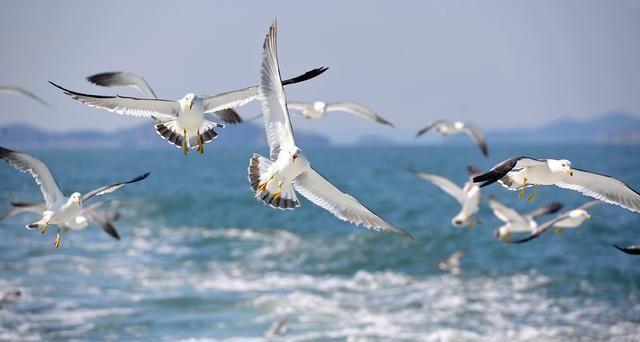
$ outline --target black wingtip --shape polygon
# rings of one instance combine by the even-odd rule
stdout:
[[[103,86],[105,85],[106,81],[107,81],[114,77],[114,75],[121,73],[122,72],[103,72],[86,77],[86,80],[91,83],[96,85]]]
[[[636,246],[627,247],[623,247],[614,244],[613,246],[617,249],[624,253],[631,255],[640,255],[640,247]]]
[[[143,174],[138,176],[131,180],[127,182],[125,182],[125,184],[129,184],[131,183],[138,182],[147,178],[150,174],[150,172],[147,172]]]
[[[552,202],[548,207],[548,213],[551,214],[555,213],[562,209],[564,205],[560,202]]]
[[[283,86],[287,85],[301,82],[309,80],[318,76],[322,74],[330,68],[326,67],[319,67],[321,68],[316,68],[308,71],[301,75],[297,76],[293,78],[282,81]]]

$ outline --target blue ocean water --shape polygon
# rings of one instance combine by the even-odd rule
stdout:
[[[500,224],[483,202],[479,225],[471,229],[451,228],[450,219],[459,211],[458,203],[440,190],[408,173],[407,168],[449,176],[461,185],[467,178],[465,167],[472,164],[485,169],[510,156],[521,155],[571,159],[574,166],[614,175],[640,190],[640,154],[637,146],[492,146],[491,157],[486,159],[472,146],[447,146],[309,149],[305,151],[315,167],[341,188],[417,238],[413,241],[392,234],[369,231],[339,221],[330,214],[302,198],[302,207],[292,212],[276,211],[253,199],[246,177],[249,158],[253,149],[219,149],[209,143],[203,156],[193,153],[186,157],[177,149],[150,151],[36,151],[32,153],[48,163],[65,191],[87,191],[96,186],[151,171],[150,178],[102,198],[116,200],[123,216],[116,224],[123,239],[116,242],[96,227],[64,234],[60,249],[52,246],[55,230],[50,229],[45,236],[23,228],[33,217],[19,216],[0,222],[0,292],[21,289],[23,298],[0,309],[0,340],[43,341],[70,340],[183,340],[188,341],[273,339],[265,335],[273,323],[282,319],[288,330],[276,340],[471,340],[629,340],[640,335],[640,259],[616,251],[611,245],[640,243],[640,214],[605,204],[592,209],[593,220],[557,236],[551,232],[523,246],[498,243],[493,231]],[[522,212],[558,199],[569,208],[589,200],[577,193],[548,187],[541,188],[537,199],[530,204],[496,185],[483,192],[485,201],[490,193]],[[0,208],[7,209],[9,200],[40,200],[39,191],[31,178],[2,163],[1,168]],[[464,252],[460,275],[440,271],[436,264],[458,249]]]

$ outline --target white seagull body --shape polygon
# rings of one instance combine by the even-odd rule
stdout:
[[[391,224],[368,209],[352,196],[342,192],[312,168],[309,161],[295,143],[284,91],[281,81],[276,48],[276,38],[277,30],[275,22],[271,27],[265,39],[258,98],[261,104],[270,151],[270,159],[254,154],[250,161],[248,172],[250,183],[256,198],[275,208],[284,209],[294,209],[300,205],[295,192],[297,191],[312,202],[334,214],[339,219],[376,230],[392,231],[410,238],[409,234]]]
[[[50,81],[53,86],[60,89],[67,95],[74,99],[91,107],[100,108],[123,115],[152,118],[156,121],[155,128],[159,135],[178,147],[182,147],[186,156],[189,149],[197,148],[200,153],[204,153],[203,145],[215,139],[218,135],[214,129],[224,127],[224,125],[205,119],[205,114],[212,114],[226,109],[238,107],[257,99],[259,87],[255,86],[206,97],[200,97],[191,93],[176,101],[153,98],[141,98],[118,96],[105,96],[79,93],[62,87]],[[314,77],[324,72],[327,68],[318,68],[290,80],[286,80],[287,84],[300,82]]]
[[[457,200],[461,206],[461,210],[456,216],[452,218],[451,223],[454,227],[464,227],[471,228],[473,225],[473,220],[479,209],[479,205],[481,197],[480,187],[471,180],[475,176],[481,174],[481,171],[472,167],[468,167],[469,179],[462,189],[457,185],[448,179],[437,175],[418,172],[412,172],[418,177],[432,183]]]
[[[604,202],[597,200],[593,200],[582,205],[575,209],[559,214],[554,218],[537,226],[528,237],[512,242],[517,243],[523,243],[536,238],[551,228],[556,226],[556,233],[560,233],[565,228],[577,228],[584,222],[592,218],[588,211],[591,207]]]
[[[56,225],[62,228],[67,223],[81,215],[84,203],[94,197],[113,192],[125,185],[143,180],[150,174],[148,172],[129,181],[116,183],[100,187],[84,194],[75,191],[71,196],[67,197],[63,194],[50,171],[44,163],[38,159],[29,155],[0,147],[0,158],[4,160],[11,165],[20,171],[30,173],[39,186],[45,201],[45,207],[40,220],[26,226],[27,229],[35,229],[40,228],[43,235],[49,225]],[[59,228],[54,243],[57,247],[60,243]]]
[[[491,196],[489,199],[489,207],[497,218],[505,223],[504,225],[495,230],[495,234],[498,239],[503,242],[511,242],[511,237],[513,233],[533,232],[538,226],[538,224],[535,220],[535,218],[545,215],[554,213],[558,211],[562,208],[562,203],[554,202],[544,207],[539,208],[529,213],[524,215],[498,201],[495,197]]]
[[[574,190],[607,203],[614,204],[635,212],[640,212],[640,194],[621,181],[609,176],[571,167],[571,162],[567,160],[543,159],[536,159],[522,156],[509,159],[495,166],[488,172],[474,178],[474,182],[481,182],[481,187],[497,182],[511,190],[519,190],[522,197],[525,188],[531,186],[535,187],[534,193],[528,198],[531,200],[536,197],[537,185],[554,185],[562,188]]]
[[[313,102],[288,102],[287,106],[289,110],[294,110],[307,119],[318,119],[323,118],[326,114],[328,112],[340,111],[349,113],[389,126],[394,127],[392,123],[382,117],[370,109],[357,103],[351,102],[344,102],[328,103],[321,101],[317,101]]]
[[[480,149],[484,156],[488,156],[488,149],[485,136],[481,129],[476,126],[467,124],[458,120],[454,122],[440,119],[428,123],[426,127],[417,132],[416,137],[419,137],[433,128],[442,136],[446,137],[450,135],[454,135],[463,133],[469,135]]]

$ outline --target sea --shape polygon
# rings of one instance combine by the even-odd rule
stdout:
[[[414,176],[408,169],[443,175],[462,185],[467,179],[467,165],[487,169],[506,158],[522,155],[572,160],[573,166],[614,176],[640,190],[640,150],[638,146],[586,145],[492,146],[487,159],[473,145],[350,147],[309,148],[304,151],[316,169],[342,189],[391,222],[415,236],[415,241],[390,233],[376,232],[346,223],[303,198],[295,211],[275,210],[254,199],[247,180],[248,161],[253,152],[268,156],[266,148],[217,148],[215,143],[206,145],[204,156],[193,152],[186,156],[172,146],[160,150],[29,151],[48,164],[64,192],[84,191],[150,171],[150,178],[95,199],[117,208],[122,217],[115,223],[122,240],[116,241],[94,225],[82,231],[63,232],[61,247],[54,248],[55,226],[44,235],[23,227],[38,218],[27,214],[0,221],[0,293],[19,289],[22,297],[0,308],[0,341],[579,341],[640,341],[640,257],[621,253],[612,246],[640,244],[640,215],[610,204],[593,207],[592,219],[579,228],[556,234],[552,231],[526,244],[502,244],[493,233],[501,223],[488,208],[487,199],[491,194],[518,211],[527,212],[553,201],[561,201],[568,210],[590,200],[576,192],[541,186],[537,198],[530,203],[496,184],[484,189],[478,224],[471,228],[452,228],[450,221],[460,208],[456,201],[436,187]],[[0,168],[0,210],[8,210],[10,200],[39,201],[42,197],[32,178],[3,163]],[[464,252],[458,272],[441,271],[437,264],[456,251]]]

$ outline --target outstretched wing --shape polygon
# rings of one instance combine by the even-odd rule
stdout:
[[[528,222],[524,216],[523,216],[515,210],[505,205],[494,197],[495,196],[490,196],[489,201],[489,206],[492,211],[497,218],[506,223],[511,222]]]
[[[511,241],[513,243],[524,243],[536,238],[551,228],[557,223],[565,219],[569,218],[570,211],[561,214],[557,216],[553,219],[546,222],[540,225],[528,236],[524,238],[519,240]]]
[[[93,206],[84,210],[83,211],[83,215],[100,226],[102,230],[115,239],[120,241],[120,237],[117,231],[112,222],[116,220],[119,216],[119,213],[106,212],[98,209],[97,206]],[[99,205],[102,203],[95,203]]]
[[[285,146],[293,148],[295,144],[294,136],[286,103],[286,98],[282,84],[277,56],[277,26],[274,22],[270,28],[263,45],[264,50],[261,71],[260,84],[258,92],[264,118],[266,134],[270,149],[270,154],[272,159],[276,158],[281,148]]]
[[[484,156],[488,156],[488,148],[484,134],[480,128],[476,126],[470,125],[465,125],[464,131],[473,139],[476,144],[481,150]]]
[[[25,96],[30,98],[48,107],[52,108],[52,106],[47,102],[41,98],[37,96],[31,92],[21,87],[7,86],[0,86],[0,93],[12,94]]]
[[[32,156],[1,147],[0,148],[0,157],[15,168],[23,172],[29,172],[39,186],[44,198],[47,207],[51,206],[59,199],[63,198],[64,196],[50,171],[44,163],[38,159]]]
[[[82,195],[82,202],[85,202],[90,199],[94,197],[113,192],[125,185],[141,181],[148,177],[150,173],[148,172],[144,174],[136,177],[128,181],[116,183],[110,185],[102,186]]]
[[[298,177],[294,183],[294,188],[307,199],[335,215],[339,219],[374,230],[390,231],[413,239],[413,237],[408,233],[388,222],[364,206],[355,198],[341,191],[321,175],[311,168]]]
[[[420,172],[410,171],[418,177],[425,180],[429,181],[454,198],[462,205],[465,200],[465,194],[462,188],[457,185],[448,179],[437,175],[424,173]]]
[[[91,107],[100,108],[123,115],[128,115],[140,117],[146,117],[158,119],[162,121],[166,121],[175,119],[180,111],[180,107],[177,101],[158,99],[145,99],[132,97],[114,96],[106,96],[86,94],[75,92],[62,87],[52,82],[48,82],[54,86],[62,90],[67,95],[74,99]]]
[[[136,89],[148,97],[157,99],[157,96],[145,79],[139,75],[127,72],[105,72],[86,77],[87,81],[100,86],[111,87],[131,87]]]
[[[44,202],[38,203],[16,202],[11,202],[12,209],[7,212],[7,213],[0,215],[0,221],[16,215],[24,213],[42,214],[46,209],[46,205]]]
[[[327,105],[326,110],[327,112],[334,111],[341,111],[348,112],[367,119],[389,126],[394,127],[392,123],[382,117],[370,109],[361,105],[357,103],[351,102],[338,102],[336,103],[332,103]]]
[[[489,171],[481,175],[477,176],[473,178],[473,182],[478,183],[483,183],[479,186],[483,187],[491,184],[499,180],[503,177],[509,172],[514,169],[519,169],[524,167],[540,165],[545,165],[546,161],[541,159],[537,159],[531,158],[525,156],[513,157],[515,158],[508,159],[500,163],[495,166]]]
[[[445,125],[452,126],[452,123],[449,121],[441,119],[440,119],[433,121],[429,122],[426,126],[417,132],[416,137],[418,137],[435,127],[442,124]]]
[[[246,88],[223,93],[207,97],[203,99],[205,113],[211,113],[225,109],[238,107],[246,104],[258,98],[258,85]],[[325,72],[329,68],[323,67],[310,70],[303,74],[287,80],[282,81],[282,86],[302,82],[316,77]]]
[[[615,178],[605,175],[595,173],[579,169],[573,169],[573,176],[568,175],[564,176],[562,182],[556,184],[557,186],[577,191],[583,194],[611,204],[614,204],[635,212],[640,212],[640,193],[630,187],[623,182]]]
[[[543,207],[538,208],[529,213],[524,216],[529,219],[534,219],[540,216],[542,216],[555,213],[562,209],[563,208],[563,204],[559,202],[553,202],[548,205]]]
[[[226,109],[219,111],[214,112],[212,113],[222,120],[224,122],[231,124],[236,124],[241,123],[244,121],[243,120],[238,113],[234,110],[229,108],[230,109]]]

